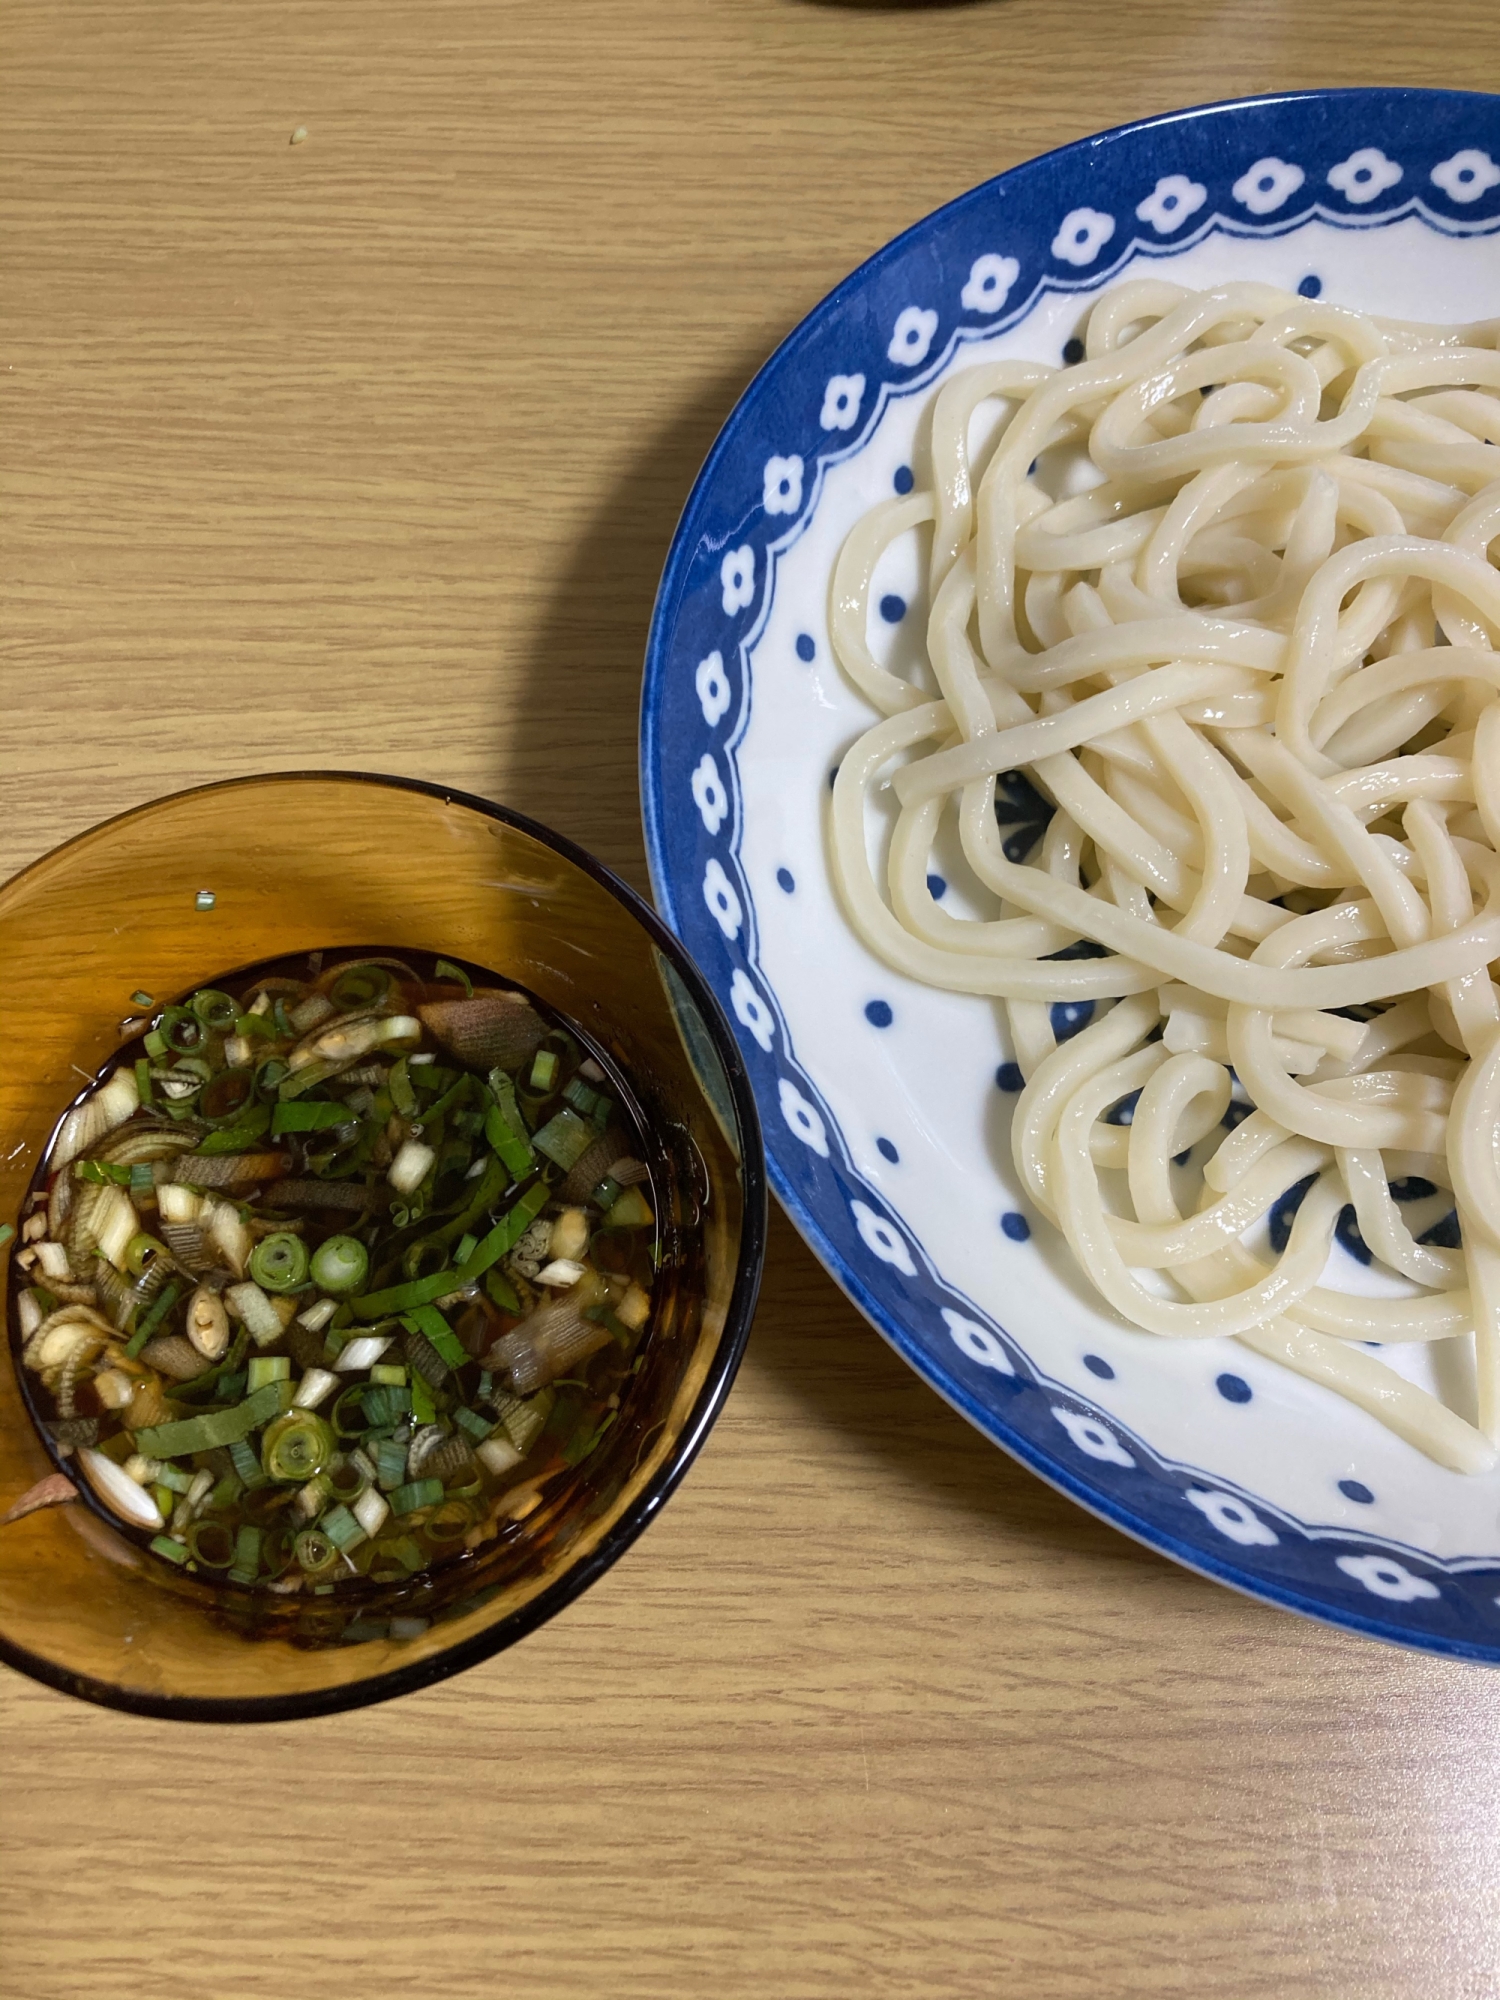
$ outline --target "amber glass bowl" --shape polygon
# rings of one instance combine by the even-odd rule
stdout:
[[[631,1396],[579,1480],[528,1518],[522,1540],[454,1566],[430,1613],[352,1643],[322,1643],[316,1626],[259,1630],[228,1621],[212,1584],[170,1571],[81,1501],[33,1513],[0,1530],[0,1659],[55,1687],[101,1703],[158,1716],[217,1721],[283,1719],[357,1706],[431,1683],[507,1647],[568,1603],[621,1553],[670,1494],[703,1440],[731,1384],[749,1329],[764,1250],[766,1182],[754,1101],[729,1028],[693,963],[648,907],[589,855],[538,825],[479,799],[392,777],[302,772],[246,779],[176,794],[107,822],[49,854],[0,888],[0,1221],[14,1218],[60,1113],[117,1046],[137,988],[171,999],[245,964],[303,950],[382,945],[461,957],[516,981],[577,1023],[620,1062],[666,1152],[656,1192],[663,1224],[694,1244],[695,1273],[658,1313]],[[53,1466],[23,1404],[8,1340],[0,1370],[0,1511]]]

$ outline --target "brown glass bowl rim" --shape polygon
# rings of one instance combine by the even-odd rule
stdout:
[[[394,774],[332,768],[251,774],[177,790],[103,820],[54,847],[7,879],[7,887],[86,839],[185,798],[276,783],[361,783],[419,794],[481,814],[537,840],[598,883],[634,918],[672,967],[697,1005],[724,1069],[738,1130],[744,1222],[726,1319],[706,1380],[673,1446],[647,1486],[596,1546],[529,1602],[484,1630],[416,1663],[338,1687],[291,1694],[226,1698],[169,1695],[133,1690],[58,1665],[0,1635],[0,1660],[45,1685],[104,1706],[158,1719],[219,1723],[289,1721],[353,1710],[436,1684],[506,1650],[560,1612],[609,1569],[646,1528],[681,1481],[718,1416],[742,1360],[758,1296],[766,1247],[767,1179],[758,1113],[744,1062],[719,1002],[686,949],[647,901],[585,848],[526,815],[457,788]]]

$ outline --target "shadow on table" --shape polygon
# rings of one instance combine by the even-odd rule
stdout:
[[[774,1202],[762,1296],[746,1366],[766,1369],[821,1427],[840,1434],[841,1451],[873,1468],[899,1506],[901,1489],[917,1486],[1007,1541],[1134,1567],[1171,1565],[1067,1500],[1001,1451],[922,1382],[837,1288]]]
[[[638,709],[642,669],[655,593],[679,515],[717,432],[774,341],[688,391],[678,412],[656,435],[644,434],[625,478],[601,499],[552,595],[533,646],[529,686],[519,714],[504,718],[501,777],[493,796],[580,842],[648,897],[638,786]]]

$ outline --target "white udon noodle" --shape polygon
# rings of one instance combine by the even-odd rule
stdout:
[[[1251,283],[1200,293],[1148,280],[1115,287],[1094,305],[1078,365],[993,360],[950,377],[931,404],[931,488],[874,507],[847,538],[832,582],[831,633],[842,668],[883,716],[843,757],[831,796],[832,874],[855,931],[888,965],[931,985],[1001,1000],[1025,1086],[1013,1117],[1013,1153],[1026,1196],[1061,1230],[1090,1283],[1127,1322],[1165,1337],[1231,1338],[1344,1395],[1443,1465],[1468,1473],[1494,1467],[1500,1434],[1500,1002],[1491,974],[1500,952],[1500,585],[1490,548],[1500,533],[1500,323],[1450,328],[1395,324]],[[867,642],[871,580],[883,550],[922,523],[932,525],[927,656],[939,699],[878,665]],[[1403,1379],[1359,1342],[1471,1341],[1477,1385],[1476,1424]],[[966,920],[938,907],[926,883],[933,844],[951,808],[972,876],[999,902],[993,918]],[[1359,1297],[1321,1284],[1337,1218],[1349,1202],[1366,1244],[1411,1295]],[[1037,854],[1008,861],[994,807],[997,774],[1021,770],[1056,808]],[[1388,1188],[1410,1175],[1452,1192],[1462,1250],[1416,1242]],[[1239,1239],[1286,1189],[1313,1175],[1282,1254],[1269,1265]],[[868,808],[887,784],[900,806],[882,868],[871,863]],[[1048,1008],[1055,1001],[1098,1001],[1091,1025],[1058,1044]],[[1232,1095],[1231,1068],[1256,1109],[1208,1150]],[[982,466],[970,448],[976,413],[988,403],[1001,420]],[[1171,1162],[1192,1145],[1198,1189],[1185,1214]],[[1110,955],[1056,960],[1082,938]],[[1139,1090],[1131,1123],[1104,1115]]]

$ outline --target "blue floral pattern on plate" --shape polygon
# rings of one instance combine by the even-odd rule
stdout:
[[[1046,1373],[1024,1343],[945,1280],[890,1196],[856,1165],[857,1148],[793,1049],[784,1010],[761,961],[756,897],[741,865],[744,805],[737,760],[753,697],[752,650],[770,615],[778,561],[813,517],[826,468],[865,447],[888,401],[936,378],[965,343],[1017,324],[1059,292],[1094,293],[1128,263],[1220,238],[1289,236],[1312,225],[1366,232],[1410,219],[1441,236],[1478,242],[1500,232],[1500,99],[1462,93],[1379,90],[1316,93],[1201,108],[1073,145],[983,185],[917,225],[849,278],[787,340],[742,398],[693,489],[663,576],[648,652],[642,711],[642,788],[656,901],[692,950],[736,1021],[765,1121],[772,1179],[790,1214],[846,1292],[919,1373],[990,1437],[1082,1504],[1188,1566],[1273,1602],[1365,1634],[1500,1664],[1500,1549],[1435,1558],[1404,1538],[1298,1516],[1235,1482],[1154,1450],[1099,1399],[1122,1387],[1119,1366],[1079,1352],[1090,1391]],[[1030,849],[1045,831],[1047,804],[1022,779],[1002,787],[997,807],[1008,846]],[[1264,1422],[1262,1398],[1210,1361],[1203,1388],[1226,1422]],[[1376,1503],[1371,1488],[1330,1465],[1327,1491],[1353,1507]],[[1007,1209],[1001,1222],[1008,1249],[1034,1257],[1037,1243],[1024,1214]],[[875,996],[865,1010],[870,1026],[892,1024],[890,1004]],[[795,642],[803,672],[822,651],[811,633]],[[794,901],[800,875],[780,867],[777,895]],[[882,1134],[878,1158],[898,1166],[903,1153]],[[912,471],[900,465],[894,490],[909,491]],[[1300,289],[1317,297],[1322,280],[1309,272]],[[1000,1092],[1018,1085],[1000,1065]]]

